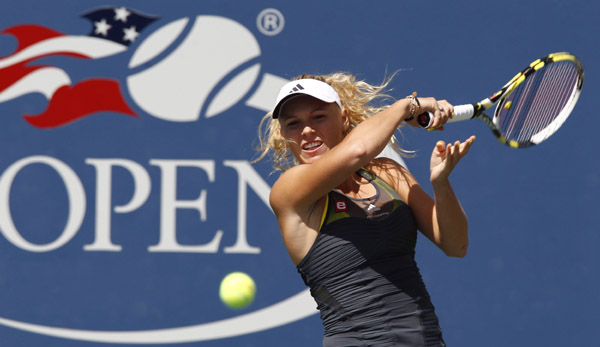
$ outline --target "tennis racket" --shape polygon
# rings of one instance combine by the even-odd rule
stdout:
[[[513,148],[521,148],[539,144],[555,133],[567,119],[574,107],[580,95],[583,86],[584,76],[584,68],[580,61],[574,56],[565,52],[551,54],[543,58],[536,60],[514,77],[495,94],[477,103],[455,106],[453,117],[447,123],[456,122],[471,119],[478,119],[486,123],[499,141]],[[430,126],[433,117],[430,113],[423,113],[417,117],[418,124],[426,128]],[[483,112],[497,104],[492,118]]]

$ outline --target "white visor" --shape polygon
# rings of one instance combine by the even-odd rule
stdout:
[[[287,100],[295,96],[302,95],[308,95],[327,103],[331,103],[335,102],[341,109],[342,107],[339,96],[333,87],[326,83],[315,79],[301,79],[299,80],[294,80],[287,83],[281,88],[272,114],[273,118],[278,118],[281,108]]]

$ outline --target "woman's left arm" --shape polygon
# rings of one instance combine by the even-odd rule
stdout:
[[[431,174],[430,179],[433,188],[434,196],[434,204],[432,214],[432,226],[431,235],[433,240],[448,256],[463,257],[466,255],[468,246],[468,223],[466,215],[460,203],[453,190],[449,180],[449,175],[459,162],[468,152],[471,145],[476,138],[472,136],[464,142],[457,141],[453,144],[446,144],[442,141],[438,141],[432,153],[430,167]]]
[[[446,145],[442,140],[437,143],[432,153],[430,168],[431,173],[430,180],[433,186],[434,198],[430,197],[407,170],[399,165],[394,165],[396,170],[383,170],[382,174],[387,177],[389,181],[393,182],[398,192],[411,209],[416,219],[418,229],[443,251],[446,255],[456,257],[465,257],[468,246],[468,224],[466,215],[449,182],[449,175],[462,157],[466,155],[476,137],[472,136],[464,142]]]

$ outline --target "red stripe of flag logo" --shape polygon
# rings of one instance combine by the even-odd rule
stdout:
[[[125,52],[144,28],[158,18],[140,14],[124,7],[119,8],[101,8],[82,15],[93,23],[93,30],[87,35],[67,35],[43,26],[26,24],[3,29],[2,34],[12,35],[18,40],[17,50],[11,55],[0,58],[0,103],[31,93],[42,93],[49,101],[45,111],[37,115],[23,115],[29,124],[39,128],[51,128],[61,126],[97,112],[113,112],[137,117],[136,113],[130,108],[124,99],[119,81],[114,79],[98,77],[85,79],[72,84],[71,78],[68,72],[60,67],[36,63],[39,59],[51,56],[66,56],[78,59],[99,59]]]

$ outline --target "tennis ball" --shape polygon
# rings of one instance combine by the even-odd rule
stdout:
[[[508,110],[512,107],[512,101],[508,101],[504,106],[505,109]]]
[[[241,309],[250,305],[254,299],[256,291],[256,286],[254,280],[247,274],[240,272],[233,272],[225,276],[220,285],[219,295],[221,299],[228,307],[236,309]]]

